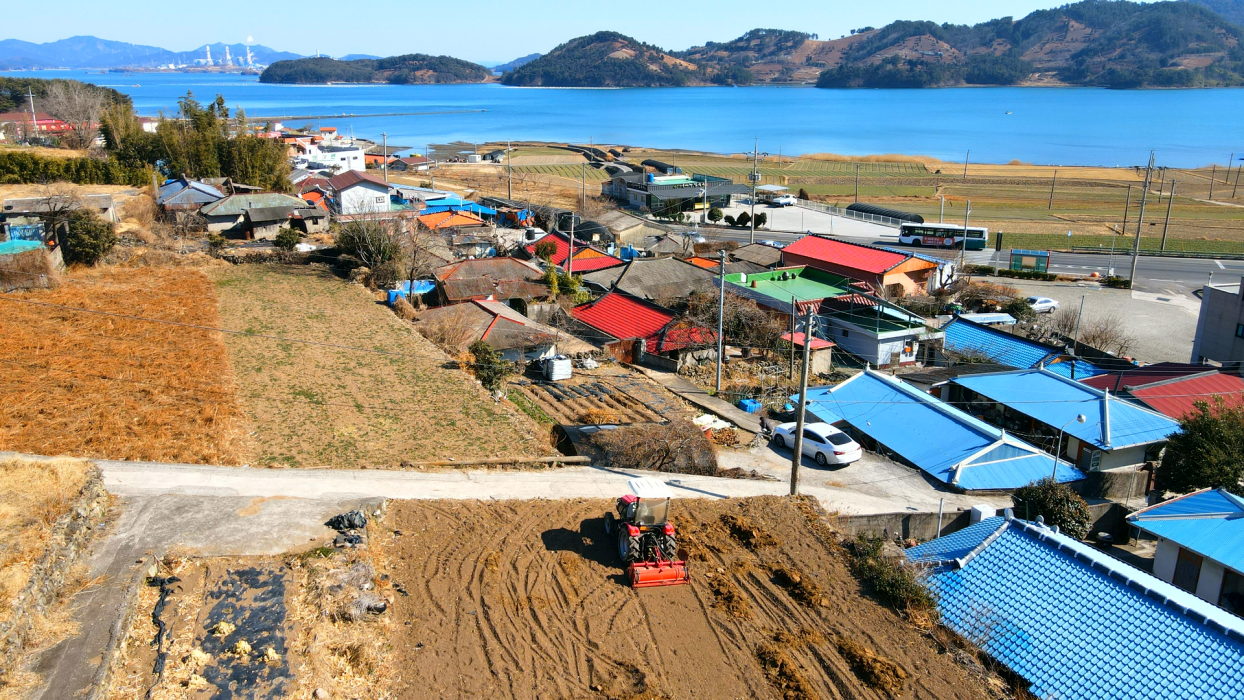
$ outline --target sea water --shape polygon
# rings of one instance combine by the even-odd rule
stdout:
[[[573,89],[510,88],[496,84],[436,85],[276,85],[259,83],[257,76],[190,73],[111,73],[47,70],[0,74],[46,78],[73,78],[112,87],[132,97],[139,114],[175,113],[178,99],[190,91],[203,103],[222,93],[231,107],[241,106],[252,119],[273,115],[358,115],[384,113],[443,112],[431,114],[379,117],[346,116],[317,119],[312,122],[378,141],[385,131],[389,143],[419,150],[432,143],[526,140],[637,145],[728,153],[750,151],[758,138],[760,151],[773,154],[837,153],[847,155],[892,153],[930,156],[961,163],[970,149],[972,162],[1004,163],[1014,159],[1039,164],[1123,166],[1145,164],[1152,149],[1160,166],[1191,167],[1226,162],[1232,152],[1244,156],[1244,89],[1112,90],[1089,88],[958,88],[890,90],[830,90],[800,87]]]

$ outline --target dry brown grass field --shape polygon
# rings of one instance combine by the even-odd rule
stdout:
[[[7,294],[0,301],[0,449],[39,454],[190,463],[241,464],[247,459],[247,442],[227,357],[218,333],[208,329],[219,325],[212,282],[202,272],[190,269],[132,268],[104,268],[70,271],[59,288]]]
[[[218,269],[215,274],[222,324],[244,332],[225,339],[254,437],[259,464],[266,466],[331,467],[397,466],[404,461],[533,456],[551,451],[548,443],[531,419],[506,402],[495,403],[465,371],[450,368],[447,357],[360,286],[346,283],[318,267],[254,265]]]

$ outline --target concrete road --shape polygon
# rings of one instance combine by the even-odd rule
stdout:
[[[1244,274],[1244,261],[1141,256],[1137,265],[1137,277],[1134,290],[1154,294],[1164,294],[1190,297],[1212,279],[1218,283],[1238,283]],[[1050,271],[1063,274],[1090,274],[1095,271],[1106,277],[1112,264],[1116,275],[1126,277],[1131,273],[1131,255],[1111,255],[1054,252],[1051,256]],[[969,261],[976,264],[1005,265],[1009,264],[1009,250],[997,251],[975,251],[967,254]]]

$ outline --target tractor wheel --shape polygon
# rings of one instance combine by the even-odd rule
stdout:
[[[615,515],[611,512],[606,512],[604,519],[604,527],[606,535],[613,535],[615,530]]]
[[[619,532],[618,538],[620,559],[625,563],[630,563],[640,561],[643,555],[642,546],[640,537],[629,537],[623,532]]]
[[[671,535],[661,536],[659,544],[660,550],[663,558],[670,561],[677,559],[677,544],[675,536]]]

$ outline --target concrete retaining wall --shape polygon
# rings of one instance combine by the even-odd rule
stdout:
[[[72,569],[83,557],[96,533],[102,530],[107,520],[109,502],[100,471],[97,467],[92,467],[82,491],[70,511],[56,522],[50,536],[48,549],[33,568],[28,584],[15,596],[12,605],[14,613],[10,619],[0,624],[0,679],[12,671],[14,664],[31,640],[36,619],[45,615],[59,600]]]
[[[832,525],[839,531],[853,537],[860,534],[870,537],[880,537],[893,538],[896,534],[904,539],[926,541],[950,534],[970,526],[970,511],[945,511],[942,516],[942,526],[939,534],[937,524],[939,514],[902,512],[865,515],[839,515],[831,518]],[[1115,536],[1117,541],[1127,541],[1128,526],[1125,519],[1131,511],[1119,503],[1107,502],[1089,505],[1092,522],[1090,533],[1108,532]]]

